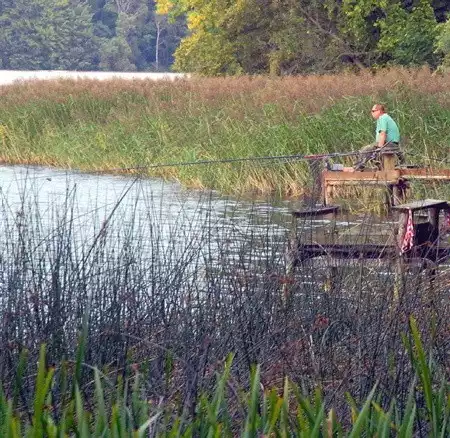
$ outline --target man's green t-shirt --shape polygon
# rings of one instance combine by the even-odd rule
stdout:
[[[395,142],[399,143],[400,139],[400,134],[399,129],[395,121],[387,114],[383,114],[377,119],[376,132],[376,142],[378,142],[379,137],[379,133],[382,131],[386,132],[386,143]]]

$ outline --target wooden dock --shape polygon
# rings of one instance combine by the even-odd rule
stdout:
[[[405,190],[409,181],[437,181],[450,182],[450,169],[442,169],[407,167],[395,166],[396,156],[391,152],[387,152],[381,155],[382,163],[382,170],[369,169],[361,171],[356,171],[352,168],[345,168],[340,171],[335,171],[325,170],[322,174],[322,189],[323,201],[325,205],[332,204],[336,188],[339,187],[356,185],[361,186],[367,185],[382,186],[386,187],[390,194],[389,199],[389,205],[396,205],[404,201],[405,195]]]
[[[442,241],[442,235],[440,223],[440,217],[450,214],[450,204],[444,200],[425,199],[392,207],[398,214],[398,222],[396,226],[391,227],[390,232],[385,237],[384,242],[374,242],[368,239],[363,243],[349,239],[348,235],[331,232],[327,241],[325,237],[307,242],[303,239],[299,240],[297,234],[293,237],[292,247],[294,254],[293,264],[302,263],[307,260],[324,256],[334,259],[380,259],[395,260],[400,258],[405,262],[415,259],[425,259],[434,263],[440,263],[450,259],[450,245]],[[328,206],[297,211],[293,211],[292,215],[295,221],[294,226],[296,231],[298,218],[316,218],[328,215],[332,220],[336,219],[339,208],[335,206]],[[415,213],[419,213],[416,218]]]
[[[336,226],[339,210],[338,206],[315,205],[291,212],[293,225],[287,253],[286,278],[290,279],[283,286],[283,298],[295,291],[295,277],[302,278],[306,267],[308,282],[311,271],[324,278],[323,287],[325,292],[332,293],[340,287],[339,279],[342,271],[357,269],[360,276],[363,268],[367,267],[364,274],[369,276],[381,273],[391,277],[393,304],[398,303],[399,298],[407,289],[408,279],[413,278],[416,285],[419,281],[425,291],[432,291],[438,276],[445,275],[445,270],[439,270],[439,265],[450,260],[450,243],[447,238],[450,224],[450,203],[445,200],[425,199],[392,207],[398,219],[397,224],[391,222],[383,223],[385,234],[374,240],[364,233],[355,235],[340,232]],[[318,228],[329,228],[326,232],[316,233]],[[317,228],[311,226],[313,221],[322,224]],[[370,232],[375,228],[369,224]],[[440,223],[441,218],[446,223]],[[311,222],[308,226],[308,218]]]

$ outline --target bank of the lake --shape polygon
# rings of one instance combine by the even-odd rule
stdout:
[[[321,153],[355,150],[373,139],[374,129],[369,110],[374,102],[383,101],[400,126],[403,136],[407,138],[408,162],[441,167],[448,158],[450,139],[450,75],[435,75],[426,70],[396,70],[332,76],[291,77],[275,79],[256,77],[186,79],[162,81],[142,80],[68,80],[24,82],[0,87],[0,129],[1,159],[8,163],[30,163],[77,169],[114,171],[118,169],[162,163]],[[298,195],[310,182],[308,166],[303,162],[251,161],[242,163],[152,168],[146,171],[150,175],[174,178],[189,186],[214,188],[224,192],[277,193],[281,195]],[[433,196],[445,196],[445,187],[433,187]],[[351,157],[343,161],[350,164]]]

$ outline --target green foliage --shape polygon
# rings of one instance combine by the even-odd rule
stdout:
[[[178,71],[191,72],[196,72],[204,75],[215,76],[222,74],[234,74],[241,73],[242,69],[236,61],[235,57],[233,56],[234,50],[232,43],[215,35],[205,34],[204,38],[200,33],[191,38],[183,40],[176,52],[176,60],[173,67]]]
[[[340,61],[340,53],[354,52],[336,32],[334,20],[326,7],[328,3],[306,1],[296,2],[291,0],[271,1],[242,0],[238,2],[222,1],[189,1],[181,0],[170,2],[158,0],[159,10],[176,16],[182,14],[187,14],[190,33],[182,42],[175,54],[176,61],[174,67],[181,71],[191,71],[207,75],[246,73],[295,73],[318,70],[334,68]]]
[[[181,43],[176,52],[176,59],[173,67],[178,71],[197,72],[206,75],[235,74],[243,71],[236,58],[236,43],[231,40],[229,33],[225,30],[227,20],[232,19],[234,3],[227,0],[217,0],[215,1],[195,1],[195,8],[188,15],[188,27],[191,32]],[[187,12],[194,5],[188,2],[179,2],[177,6],[178,15]]]
[[[439,25],[438,30],[438,34],[436,44],[436,52],[443,55],[443,59],[442,66],[446,68],[450,67],[450,17],[446,22]]]
[[[99,68],[108,71],[132,71],[136,69],[135,65],[131,62],[132,54],[131,49],[126,40],[123,36],[119,36],[104,41],[101,52]]]
[[[95,70],[99,68],[115,70],[158,69],[167,69],[173,60],[171,56],[185,31],[184,20],[178,20],[172,24],[154,14],[154,2],[150,0],[108,1],[104,0],[92,1],[88,4],[83,0],[9,0],[0,2],[0,69],[42,69]],[[157,44],[159,56],[156,56]],[[158,60],[158,65],[153,64]]]
[[[16,0],[2,9],[0,17],[0,55],[2,68],[21,69],[90,69],[94,67],[94,59],[97,54],[97,42],[93,35],[90,13],[87,7],[81,4],[74,7],[66,0],[32,0]]]
[[[87,3],[83,0],[3,0],[0,5],[0,68],[13,69],[126,70],[167,70],[173,65],[176,70],[199,73],[203,75],[269,74],[278,75],[334,71],[348,67],[382,66],[388,64],[437,66],[440,54],[445,57],[444,63],[448,64],[445,26],[438,28],[435,16],[442,21],[445,13],[450,11],[450,3],[437,0],[343,0],[339,2],[331,0],[238,0],[91,0]],[[186,20],[190,32],[186,36]],[[439,35],[436,52],[435,39]]]
[[[173,61],[173,53],[178,45],[181,37],[185,35],[185,23],[183,19],[175,20],[169,23],[166,18],[155,14],[155,2],[151,0],[106,0],[97,2],[94,8],[93,18],[95,34],[102,38],[102,44],[99,56],[102,69],[129,71],[138,70],[167,70]]]
[[[379,17],[392,1],[393,0],[364,0],[355,2],[354,0],[344,0],[342,3],[341,15],[337,14],[341,30],[344,34],[353,38],[354,42],[360,46],[364,47],[373,42],[373,36],[374,24]]]
[[[208,394],[202,394],[197,402],[198,408],[191,418],[181,418],[170,408],[170,404],[151,407],[141,392],[139,373],[136,369],[133,380],[118,381],[115,394],[107,390],[106,379],[98,370],[94,368],[95,395],[86,403],[77,383],[72,398],[59,407],[52,402],[50,388],[55,389],[54,369],[46,367],[45,345],[41,347],[34,396],[35,400],[31,420],[13,408],[12,402],[7,399],[0,386],[0,434],[3,438],[76,436],[84,438],[104,436],[113,437],[145,437],[150,433],[157,437],[189,436],[210,437],[230,437],[239,435],[248,438],[261,436],[344,437],[376,436],[381,437],[397,436],[407,438],[414,436],[420,431],[427,431],[427,436],[434,438],[448,436],[450,432],[449,382],[444,380],[439,385],[432,379],[437,372],[433,367],[431,359],[427,360],[416,321],[410,318],[411,338],[404,337],[416,375],[421,385],[412,385],[406,405],[401,409],[394,400],[387,401],[388,410],[384,409],[377,400],[377,385],[371,390],[360,409],[349,395],[347,409],[351,412],[351,420],[337,418],[335,409],[326,407],[324,396],[319,388],[311,395],[302,394],[298,387],[286,379],[282,395],[278,395],[274,390],[261,391],[260,366],[255,367],[251,372],[249,393],[242,391],[239,400],[234,400],[245,409],[245,418],[231,418],[230,413],[228,385],[230,378],[233,356],[229,356],[225,362],[224,371],[217,379],[215,390]],[[424,397],[426,409],[418,409],[417,400]],[[131,389],[131,405],[126,392]],[[60,407],[62,414],[58,417],[54,414]],[[93,409],[86,408],[94,405]]]
[[[435,65],[436,61],[434,54],[434,46],[437,35],[438,29],[433,9],[429,0],[420,0],[419,4],[410,12],[406,11],[400,4],[393,4],[385,10],[385,18],[377,22],[381,32],[381,35],[377,45],[377,50],[382,54],[388,55],[393,63],[408,66],[428,64]]]
[[[383,0],[303,1],[282,0],[275,2],[270,1],[242,0],[235,2],[224,0],[157,0],[160,12],[168,14],[172,17],[187,14],[190,33],[182,42],[175,54],[175,68],[181,71],[191,71],[207,75],[246,73],[262,73],[283,74],[326,71],[339,69],[346,65],[369,66],[389,63],[408,65],[436,64],[437,59],[433,51],[434,41],[437,34],[437,25],[431,0],[419,0],[413,3],[414,7],[410,11],[409,3],[399,0]]]

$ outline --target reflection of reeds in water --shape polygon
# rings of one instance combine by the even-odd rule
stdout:
[[[83,372],[83,387],[89,394],[92,375],[88,365],[97,367],[114,383],[139,368],[145,384],[145,396],[154,400],[160,397],[193,414],[199,392],[210,387],[216,371],[222,370],[223,359],[232,351],[235,355],[232,370],[233,385],[245,387],[251,367],[260,363],[262,385],[282,388],[284,375],[306,390],[322,386],[327,403],[335,404],[347,390],[358,399],[366,397],[377,380],[382,400],[397,397],[400,403],[404,402],[412,381],[413,372],[400,335],[408,331],[408,319],[412,314],[418,321],[427,350],[434,351],[436,364],[445,364],[450,310],[448,304],[448,280],[442,283],[437,276],[431,288],[422,273],[406,275],[403,292],[394,300],[393,266],[360,260],[343,262],[337,267],[327,258],[320,267],[309,262],[298,266],[294,275],[287,275],[285,256],[289,233],[274,232],[270,221],[245,224],[231,221],[230,227],[214,220],[210,200],[198,205],[194,219],[173,222],[169,232],[162,232],[158,208],[149,202],[146,216],[131,215],[126,223],[114,214],[100,227],[83,228],[76,219],[77,206],[69,192],[64,204],[44,207],[52,211],[50,223],[45,222],[38,204],[23,202],[15,216],[8,215],[9,205],[4,201],[2,211],[3,244],[1,250],[0,314],[1,318],[0,363],[2,381],[8,394],[15,392],[13,381],[22,353],[26,348],[31,356],[30,367],[24,375],[33,374],[40,344],[47,343],[47,362],[55,364],[75,356],[78,335],[84,313],[88,311],[88,335]],[[366,220],[355,236],[364,243],[377,225]],[[32,390],[26,378],[21,391],[22,403],[31,403]],[[314,224],[305,222],[299,229],[303,239],[312,238]],[[351,224],[339,232],[353,233]],[[232,218],[235,212],[228,210],[227,215]],[[323,238],[337,238],[330,234]]]

